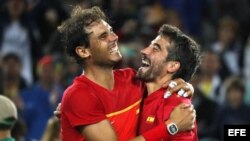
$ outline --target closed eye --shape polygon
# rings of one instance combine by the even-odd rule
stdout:
[[[103,33],[97,38],[102,39],[106,39],[108,37],[108,33],[106,32]]]
[[[152,47],[153,47],[153,50],[158,51],[162,50],[161,49],[160,45],[156,43],[154,43]]]
[[[110,28],[109,31],[106,31],[102,33],[102,34],[97,37],[100,39],[105,40],[108,36],[110,33],[114,33],[113,28]]]

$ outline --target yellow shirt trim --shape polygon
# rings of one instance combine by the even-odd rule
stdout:
[[[142,99],[140,99],[140,100],[136,102],[128,107],[122,110],[105,115],[108,117],[112,117],[112,116],[120,114],[125,112],[133,108],[139,104],[140,104],[140,103]]]

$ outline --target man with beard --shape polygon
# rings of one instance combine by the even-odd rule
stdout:
[[[179,78],[189,81],[195,72],[198,67],[200,63],[200,54],[199,47],[196,42],[180,31],[178,28],[164,24],[160,29],[157,37],[153,40],[149,46],[141,50],[142,58],[142,67],[139,68],[137,75],[140,79],[146,82],[146,86],[148,95],[144,100],[140,122],[139,132],[144,135],[149,130],[165,122],[169,117],[170,113],[174,107],[181,103],[186,103],[191,104],[190,99],[182,97],[178,97],[178,95],[173,94],[165,93],[166,89],[161,87],[163,83],[172,79]],[[171,140],[177,140],[194,141],[198,140],[197,135],[197,127],[195,124],[195,128],[189,131],[181,132],[177,134],[178,128],[175,123],[170,120],[166,121],[169,123],[167,127],[168,131],[172,134]],[[184,91],[177,92],[181,95],[185,92]],[[169,138],[162,138],[162,140],[169,140]]]
[[[71,140],[76,141],[88,140],[101,141],[110,141],[115,140],[126,141],[135,137],[136,135],[140,104],[142,100],[142,96],[144,92],[145,87],[143,82],[135,78],[136,74],[135,70],[129,69],[113,70],[114,65],[121,60],[121,55],[117,45],[118,37],[113,31],[110,25],[106,22],[107,20],[104,14],[99,8],[95,7],[84,10],[77,6],[73,11],[70,19],[64,22],[59,28],[64,38],[64,43],[67,52],[70,56],[74,57],[78,64],[83,67],[84,73],[81,75],[75,78],[73,84],[66,89],[63,96],[61,110],[62,140],[67,141]],[[190,129],[193,122],[194,114],[189,105],[181,105],[171,117],[170,116],[171,121],[174,121],[180,129],[180,131]],[[166,130],[167,124],[163,123],[145,134],[145,137],[140,136],[135,140],[149,140],[147,137],[155,136],[153,140],[158,140],[163,137],[170,137],[170,135]],[[185,120],[180,114],[189,118]],[[184,88],[184,82],[180,82],[182,87]]]

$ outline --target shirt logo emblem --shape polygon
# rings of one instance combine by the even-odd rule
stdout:
[[[148,123],[153,123],[155,120],[155,116],[148,116],[146,120]]]

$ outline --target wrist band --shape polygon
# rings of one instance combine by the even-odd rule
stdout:
[[[169,139],[170,137],[170,135],[166,128],[166,125],[164,124],[160,124],[162,125],[159,125],[148,131],[142,134],[142,135],[145,139],[147,141],[158,141],[164,139]]]

